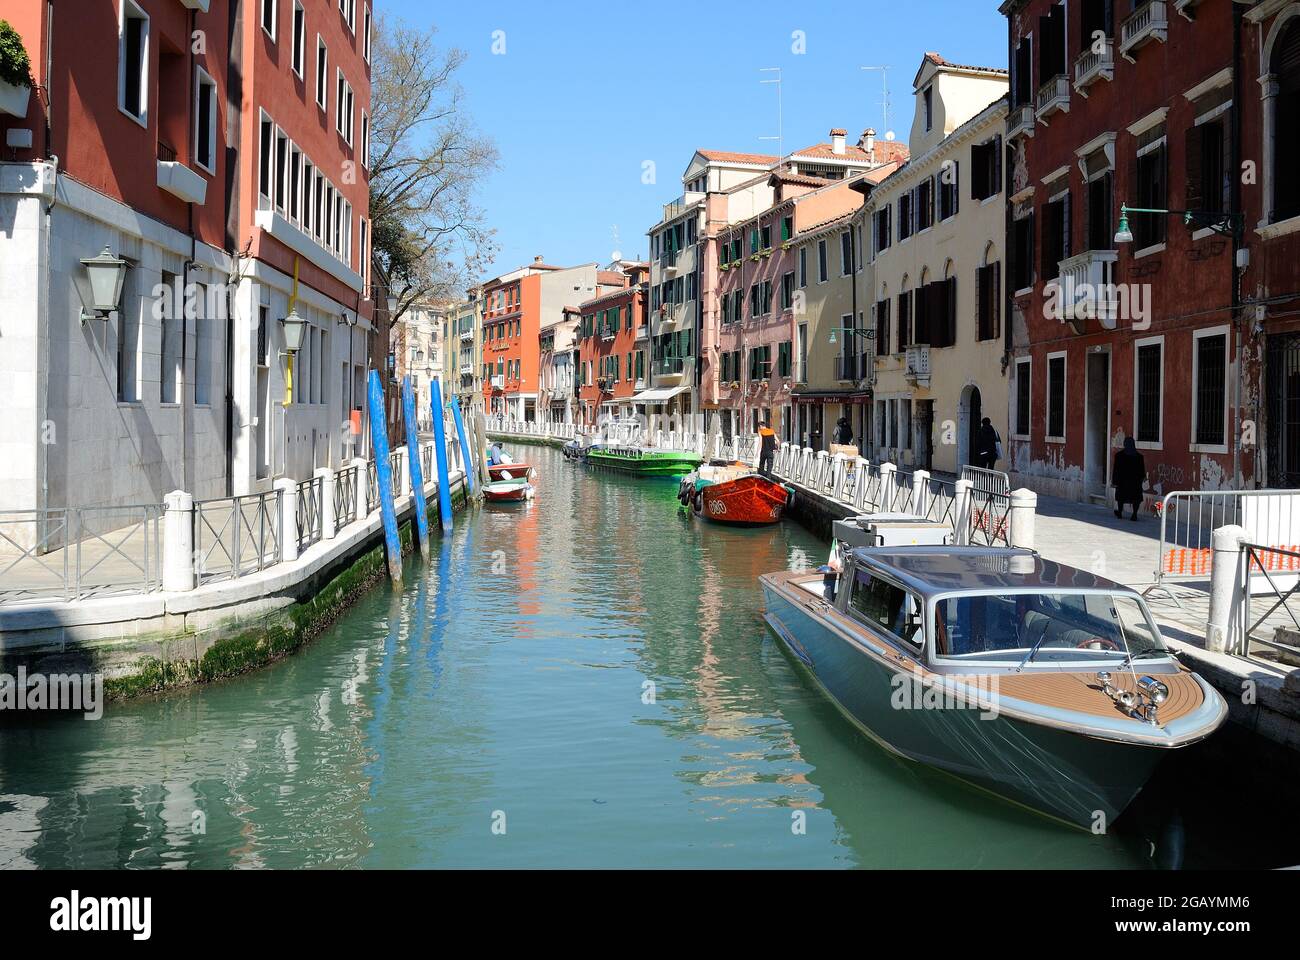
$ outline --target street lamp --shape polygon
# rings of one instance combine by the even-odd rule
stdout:
[[[876,335],[874,330],[851,327],[831,328],[828,343],[833,346],[837,344],[837,330],[850,335],[863,338],[869,340],[874,340]]]
[[[296,311],[295,305],[286,317],[281,319],[285,348],[287,356],[284,406],[288,406],[292,403],[293,391],[293,379],[294,359],[296,354],[301,348],[306,330],[307,323]]]
[[[1118,229],[1113,239],[1117,246],[1130,244],[1135,240],[1129,224],[1129,214],[1166,215],[1182,216],[1185,226],[1192,228],[1207,228],[1218,234],[1235,238],[1240,236],[1244,227],[1244,214],[1227,212],[1181,210],[1154,208],[1133,208],[1121,203]]]
[[[107,319],[109,314],[118,309],[126,271],[128,265],[126,260],[114,256],[107,245],[98,256],[81,260],[89,281],[91,298],[93,302],[89,312],[83,305],[80,316],[82,324],[93,318]]]

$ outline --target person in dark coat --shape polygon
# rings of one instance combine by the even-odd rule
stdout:
[[[846,417],[842,417],[837,421],[837,425],[834,437],[834,443],[841,445],[851,445],[853,441],[853,435],[850,420]]]
[[[995,468],[999,455],[1000,436],[986,416],[982,420],[977,436],[975,456],[975,465],[988,469]]]
[[[1138,451],[1132,437],[1126,437],[1123,448],[1115,455],[1112,473],[1116,504],[1115,517],[1122,518],[1124,504],[1132,504],[1131,520],[1137,520],[1138,511],[1143,499],[1143,485],[1146,478],[1146,470],[1143,456]]]

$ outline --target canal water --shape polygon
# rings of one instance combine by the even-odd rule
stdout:
[[[25,717],[0,727],[0,868],[226,867],[1145,867],[1153,865],[1144,825],[1099,837],[1067,829],[888,754],[859,735],[794,667],[761,621],[757,574],[821,562],[827,547],[794,522],[764,530],[728,530],[680,514],[673,481],[644,481],[566,463],[558,451],[520,448],[541,471],[537,500],[525,506],[484,506],[461,515],[430,566],[408,561],[404,588],[377,587],[299,655],[243,678],[113,708],[100,720]]]

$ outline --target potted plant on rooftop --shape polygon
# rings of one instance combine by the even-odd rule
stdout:
[[[0,20],[0,112],[19,118],[25,118],[33,82],[30,71],[30,61],[21,37],[8,21]]]

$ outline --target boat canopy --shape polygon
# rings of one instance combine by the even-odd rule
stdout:
[[[662,404],[690,388],[686,386],[675,386],[677,387],[653,389],[647,390],[630,398],[627,402],[633,403]]]

